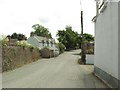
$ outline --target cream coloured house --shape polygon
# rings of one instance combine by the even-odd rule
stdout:
[[[29,37],[27,41],[29,43],[34,46],[39,48],[40,49],[45,48],[43,47],[48,47],[49,49],[54,51],[55,52],[59,54],[59,50],[56,46],[55,41],[55,39],[48,39],[45,37],[43,37],[35,35],[30,37]]]

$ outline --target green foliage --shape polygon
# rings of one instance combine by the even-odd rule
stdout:
[[[83,36],[84,34],[84,38],[85,42],[89,42],[94,41],[94,37],[90,34],[84,33]]]
[[[79,34],[78,33],[73,31],[71,26],[66,26],[65,30],[58,30],[57,37],[58,35],[58,41],[63,44],[64,44],[67,50],[71,49],[75,49],[76,47],[80,47],[81,40],[80,42],[81,39],[79,38],[81,38]]]
[[[63,44],[64,44],[67,50],[69,50],[79,48],[81,47],[81,38],[82,40],[81,35],[74,31],[73,30],[71,26],[66,26],[65,30],[58,30],[57,34],[58,38],[58,41]],[[84,40],[85,42],[89,42],[94,41],[94,37],[92,35],[85,33],[84,36]]]
[[[16,39],[20,41],[22,40],[26,40],[27,38],[25,35],[21,34],[14,33],[10,36],[11,35],[6,36],[10,39]]]
[[[0,41],[0,47],[2,45],[2,41]]]
[[[2,46],[2,40],[0,40],[0,46]]]
[[[33,46],[26,41],[18,41],[17,44],[19,46],[27,47],[32,48],[37,48]]]
[[[3,40],[0,40],[0,45],[3,46],[7,46],[8,45],[8,41],[5,37]]]
[[[38,36],[47,37],[48,38],[52,38],[52,36],[48,29],[41,25],[37,24],[33,25],[32,27],[35,31],[30,33],[30,36],[33,36],[35,34]]]
[[[18,38],[18,34],[17,33],[13,33],[11,36],[12,39],[17,39]]]
[[[57,43],[58,48],[59,46],[60,53],[63,53],[65,49],[66,48],[64,44],[60,43]]]

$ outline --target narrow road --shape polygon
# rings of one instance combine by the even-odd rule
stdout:
[[[4,88],[106,88],[106,86],[92,74],[93,70],[94,67],[91,65],[80,65],[77,63],[78,59],[79,56],[74,54],[78,54],[79,52],[77,49],[76,51],[68,52],[66,52],[55,58],[47,59],[41,59],[36,62],[34,62],[30,64],[24,66],[20,68],[16,69],[15,70],[3,73],[2,78],[3,89]]]

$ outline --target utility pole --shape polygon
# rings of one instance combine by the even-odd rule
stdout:
[[[86,54],[85,51],[86,53],[85,48],[84,44],[85,46],[84,41],[83,28],[83,11],[81,11],[81,34],[82,38],[81,43],[81,58],[83,63],[86,64]]]

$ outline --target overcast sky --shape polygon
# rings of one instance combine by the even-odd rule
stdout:
[[[57,30],[61,30],[65,28],[66,25],[70,25],[73,27],[74,31],[76,31],[79,33],[81,33],[81,28],[80,23],[81,25],[80,18],[80,12],[81,8],[80,4],[80,0],[0,0],[0,33],[2,33],[6,35],[10,34],[10,35],[15,32],[25,34],[28,38],[29,36],[31,31],[35,31],[30,27],[35,24],[40,24],[46,27],[46,28],[49,28],[49,30],[52,34],[54,38],[56,35]],[[87,33],[94,35],[94,23],[91,21],[93,17],[94,17],[96,13],[96,9],[95,0],[81,0],[82,2],[82,7],[84,14],[84,32]]]

